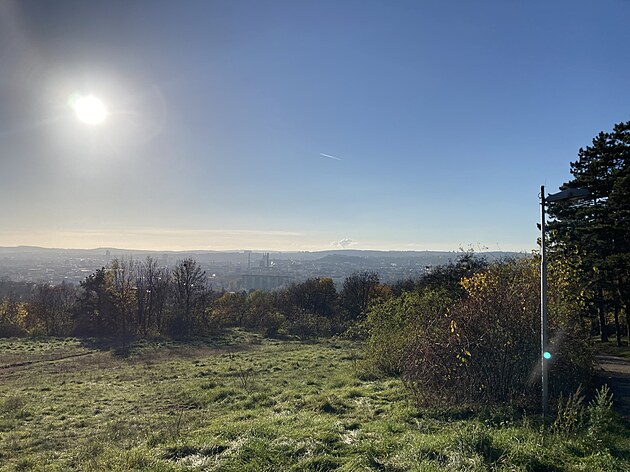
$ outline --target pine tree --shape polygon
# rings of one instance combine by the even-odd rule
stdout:
[[[630,122],[615,125],[611,133],[602,132],[594,138],[591,146],[579,149],[577,161],[571,163],[572,180],[566,183],[564,187],[587,188],[593,197],[587,200],[562,201],[550,204],[548,211],[553,220],[549,224],[551,239],[552,255],[568,258],[576,268],[591,306],[598,313],[602,342],[607,340],[606,322],[608,313],[614,313],[618,345],[621,334],[619,319],[622,308],[627,314],[630,308],[629,264],[630,260]]]

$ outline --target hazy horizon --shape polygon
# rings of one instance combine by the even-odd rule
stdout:
[[[570,178],[569,164],[596,134],[630,118],[630,96],[626,93],[630,62],[623,60],[630,37],[630,3],[574,1],[513,3],[498,0],[441,2],[318,1],[314,2],[149,1],[63,2],[6,0],[0,4],[0,223],[0,246],[29,245],[72,248],[109,246],[161,250],[323,250],[338,247],[385,250],[456,250],[469,247],[521,252],[536,249],[539,188],[543,183],[551,194]]]
[[[410,245],[406,247],[358,247],[354,245],[329,244],[328,246],[314,246],[305,248],[250,246],[226,246],[222,248],[208,245],[188,246],[163,246],[145,247],[121,244],[103,244],[93,245],[86,243],[78,243],[72,246],[49,244],[29,244],[25,243],[15,244],[0,244],[0,249],[27,247],[56,250],[87,250],[112,249],[130,251],[177,252],[215,251],[220,252],[241,252],[245,251],[260,252],[315,252],[341,250],[368,251],[388,251],[395,252],[409,251],[420,252],[424,251],[437,252],[458,252],[472,250],[477,253],[488,252],[530,253],[533,249],[514,249],[499,247],[491,247],[480,244],[463,244],[454,249],[443,248],[438,245],[434,247],[418,247]],[[61,241],[69,241],[63,235]]]

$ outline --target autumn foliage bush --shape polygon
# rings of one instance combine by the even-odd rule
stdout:
[[[390,373],[400,373],[419,403],[436,405],[517,403],[525,404],[537,401],[540,387],[540,337],[539,272],[534,259],[521,259],[496,263],[482,271],[460,281],[465,293],[461,299],[451,302],[444,298],[441,303],[436,292],[413,296],[404,294],[385,305],[374,305],[368,318],[372,359],[381,370]],[[550,342],[553,356],[550,377],[552,392],[572,391],[589,377],[591,359],[588,341],[577,321],[567,316],[557,319],[550,312]],[[396,329],[383,329],[383,318],[391,325],[396,325]]]

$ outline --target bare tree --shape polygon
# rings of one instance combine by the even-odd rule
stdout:
[[[358,272],[351,275],[345,279],[342,290],[340,294],[341,304],[345,309],[350,320],[357,320],[363,318],[366,314],[369,303],[374,294],[379,283],[379,278],[377,273],[366,271],[364,272]]]
[[[163,322],[169,291],[170,273],[167,267],[159,267],[156,259],[149,256],[141,263],[137,264],[136,270],[137,304],[136,320],[137,319],[139,333],[146,336],[152,333],[162,333],[164,328]]]
[[[174,334],[181,335],[186,335],[190,334],[194,321],[194,311],[199,305],[199,301],[205,293],[207,288],[207,278],[205,273],[194,259],[190,258],[178,262],[172,272],[172,276],[174,291],[175,313],[174,324],[173,328]]]
[[[116,259],[112,260],[108,268],[108,290],[113,302],[115,315],[118,329],[122,339],[122,347],[125,351],[127,347],[127,339],[130,333],[134,332],[133,308],[136,297],[137,286],[135,286],[136,278],[136,263],[132,258],[126,259]]]
[[[150,309],[153,322],[156,329],[159,333],[163,333],[165,329],[165,318],[166,316],[172,278],[171,271],[166,267],[161,267],[156,269],[150,288],[151,292],[150,301]]]
[[[72,312],[76,298],[76,290],[71,286],[63,282],[61,285],[54,286],[45,284],[37,286],[30,304],[29,309],[36,318],[42,322],[46,335],[53,336],[62,336],[70,333],[72,326]]]

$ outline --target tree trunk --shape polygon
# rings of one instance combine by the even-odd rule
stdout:
[[[620,322],[619,323],[620,304],[615,302],[614,316],[616,339],[617,348],[622,346],[621,339],[621,334],[622,336]]]
[[[599,289],[598,292],[597,309],[599,321],[601,342],[608,342],[608,336],[606,318],[606,313],[605,306],[603,300],[603,294],[601,289]]]

